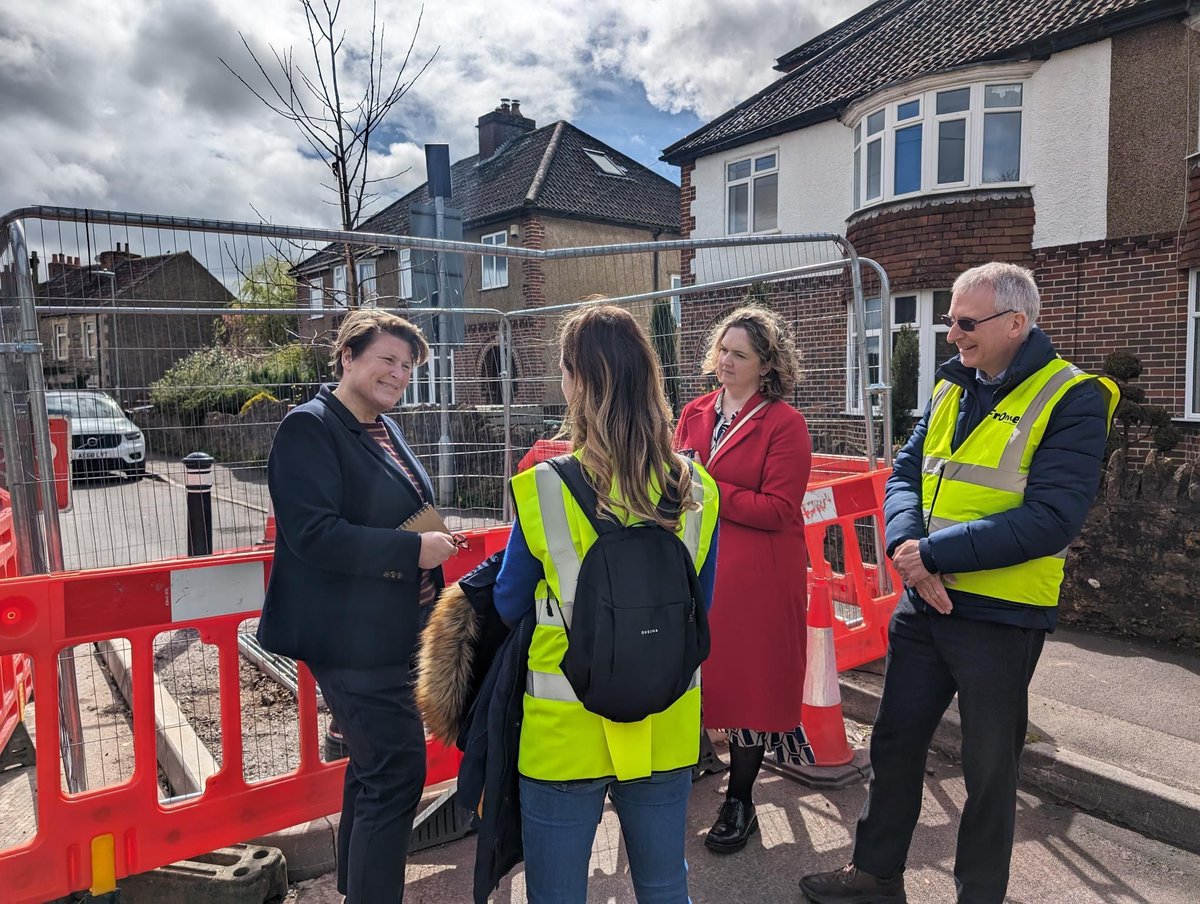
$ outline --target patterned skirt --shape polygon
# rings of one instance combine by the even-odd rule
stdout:
[[[765,757],[770,757],[780,765],[802,766],[815,764],[815,756],[802,726],[798,726],[789,732],[764,732],[751,729],[725,729],[729,746],[752,747],[765,746]]]

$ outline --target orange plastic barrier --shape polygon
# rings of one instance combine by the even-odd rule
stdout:
[[[24,719],[25,705],[33,690],[32,662],[22,655],[0,656],[0,752],[5,749],[18,725]],[[15,538],[13,532],[10,496],[6,491],[0,490],[0,577],[12,577],[18,573]]]
[[[882,546],[883,515],[882,510],[883,490],[891,469],[881,467],[871,472],[865,459],[839,456],[815,455],[804,506],[810,589],[816,581],[828,581],[836,616],[833,623],[838,672],[849,670],[884,656],[887,648],[887,628],[901,591],[901,581],[891,562],[873,544],[865,551],[860,533],[869,534],[864,525],[872,517]],[[826,541],[839,553],[831,563]],[[886,569],[887,583],[880,568]]]
[[[518,473],[526,470],[545,460],[565,454],[570,453],[572,449],[570,441],[566,440],[538,439],[531,448],[521,459],[516,469]]]
[[[26,845],[0,852],[0,884],[5,902],[35,904],[86,888],[109,877],[120,878],[332,813],[340,808],[344,762],[321,762],[314,681],[306,668],[298,668],[299,765],[292,773],[253,783],[245,782],[237,636],[240,622],[258,613],[272,557],[268,548],[198,558],[169,560],[136,566],[16,578],[0,582],[0,658],[27,652],[34,663],[34,702],[37,725],[37,835]],[[56,657],[62,648],[115,638],[128,640],[131,656],[134,773],[126,783],[73,795],[62,791],[57,732],[45,727],[60,725]],[[168,806],[158,800],[153,656],[153,641],[162,631],[196,627],[203,642],[216,648],[221,706],[222,765],[199,796]],[[508,526],[465,532],[469,546],[447,562],[447,577],[452,581],[506,543]],[[461,759],[459,752],[430,742],[427,759],[429,785],[454,777]]]

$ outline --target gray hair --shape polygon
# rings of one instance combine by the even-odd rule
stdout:
[[[994,310],[998,313],[1004,311],[1019,311],[1027,316],[1027,332],[1036,323],[1040,310],[1040,294],[1032,272],[1028,269],[1014,264],[1001,262],[991,262],[970,269],[960,274],[953,284],[953,294],[968,293],[981,288],[991,289],[994,294]]]

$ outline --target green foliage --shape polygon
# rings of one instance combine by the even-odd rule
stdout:
[[[252,351],[288,344],[298,334],[298,318],[296,314],[229,314],[222,317],[217,329],[219,342],[241,351]],[[290,273],[290,263],[281,259],[271,257],[246,273],[240,289],[241,297],[230,303],[229,308],[295,308],[297,304],[297,283]]]
[[[678,414],[680,409],[679,396],[679,372],[677,344],[678,340],[678,328],[674,318],[670,299],[659,299],[655,304],[652,312],[650,328],[653,345],[662,367],[665,391],[673,414]]]
[[[301,343],[295,343],[277,348],[262,356],[255,356],[250,376],[255,383],[270,387],[278,393],[287,394],[291,388],[300,385],[316,383],[320,380],[316,351]]]
[[[919,337],[916,331],[906,324],[896,335],[891,357],[890,368],[893,434],[893,442],[899,444],[904,442],[911,433],[915,420],[911,412],[917,408],[920,359],[919,354]]]
[[[278,399],[268,391],[263,390],[257,393],[245,402],[239,411],[239,415],[245,415],[256,405],[262,402],[278,402]]]
[[[202,348],[177,361],[150,388],[150,399],[154,405],[177,412],[182,418],[193,423],[202,423],[207,412],[214,411],[236,414],[251,397],[263,389],[254,383],[251,373],[252,359],[235,353],[225,347]]]
[[[1128,382],[1140,376],[1142,371],[1141,359],[1129,352],[1114,352],[1105,358],[1104,373],[1116,381],[1121,391],[1121,397],[1114,415],[1114,427],[1109,436],[1109,452],[1118,447],[1128,454],[1130,446],[1148,439],[1159,452],[1168,452],[1175,448],[1184,436],[1179,428],[1173,423],[1168,409],[1148,402],[1144,388]]]

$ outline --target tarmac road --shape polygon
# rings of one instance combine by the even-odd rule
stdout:
[[[1200,899],[1200,857],[1143,837],[1026,791],[1020,792],[1017,829],[1008,902],[1024,904],[1193,904]],[[836,792],[816,793],[784,778],[764,772],[758,785],[757,804],[762,831],[741,854],[719,857],[703,848],[703,837],[722,799],[724,783],[720,776],[703,777],[694,788],[690,811],[688,848],[691,898],[697,904],[776,904],[802,901],[796,884],[801,874],[840,866],[849,859],[854,822],[866,793],[863,785]],[[957,821],[965,794],[960,767],[940,754],[930,755],[922,818],[911,851],[906,886],[911,904],[951,904],[955,899],[952,866]],[[411,856],[405,902],[420,904],[469,901],[475,840],[469,838]],[[635,901],[615,815],[609,808],[600,825],[592,857],[589,901],[628,904]],[[332,873],[292,887],[285,904],[340,904]],[[519,866],[501,885],[491,900],[496,904],[525,904],[524,878]]]

